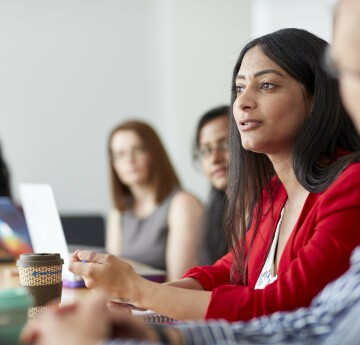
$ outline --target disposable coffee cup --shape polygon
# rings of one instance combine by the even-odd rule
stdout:
[[[21,254],[19,259],[16,264],[18,266],[20,279],[20,284],[27,289],[29,295],[33,298],[34,302],[33,306],[28,309],[28,318],[36,318],[40,315],[47,312],[52,308],[55,308],[59,305],[46,306],[47,303],[57,298],[60,304],[62,289],[62,266],[64,262],[59,253],[32,253],[30,254]]]
[[[13,345],[19,345],[19,335],[27,320],[27,313],[28,309],[32,304],[32,300],[25,288],[19,287],[20,288],[4,289],[0,289],[0,344]]]

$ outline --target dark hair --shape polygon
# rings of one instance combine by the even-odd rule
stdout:
[[[224,219],[226,200],[226,195],[225,191],[219,190],[212,186],[205,214],[204,215],[202,229],[203,234],[201,243],[202,249],[200,255],[201,265],[208,265],[213,263],[228,252],[228,248],[224,234]],[[204,126],[215,118],[224,117],[230,118],[230,107],[227,105],[222,105],[211,109],[204,113],[200,118],[197,125],[193,145],[193,160],[197,160],[196,152],[199,147],[200,133]]]
[[[3,158],[1,150],[1,145],[0,147],[0,196],[6,196],[11,198],[10,178],[10,176],[8,168]]]
[[[199,120],[196,129],[193,145],[193,160],[195,161],[197,158],[196,152],[199,147],[200,134],[201,130],[207,123],[216,118],[224,116],[229,117],[230,117],[230,107],[226,105],[222,105],[217,107],[216,107],[209,110],[202,115]]]
[[[235,80],[245,55],[249,50],[256,46],[260,48],[264,54],[284,70],[292,77],[301,83],[308,94],[312,96],[312,108],[296,138],[293,150],[293,167],[295,175],[300,184],[308,191],[314,193],[325,191],[341,173],[350,162],[359,161],[359,154],[351,153],[338,158],[336,148],[342,148],[353,153],[360,149],[360,139],[342,105],[338,88],[338,83],[323,71],[320,63],[327,44],[324,40],[305,30],[289,28],[277,31],[252,40],[242,50],[233,71],[231,105],[236,100]],[[228,184],[228,208],[226,213],[225,226],[227,239],[235,258],[232,273],[232,281],[241,279],[246,283],[247,264],[253,241],[257,233],[261,216],[266,211],[262,207],[262,192],[266,187],[270,201],[270,205],[263,206],[272,208],[273,199],[277,188],[270,183],[275,174],[273,165],[266,155],[245,150],[242,146],[239,132],[235,121],[231,118],[230,129],[230,162]],[[252,223],[255,230],[248,248],[245,248],[245,233]]]
[[[180,182],[172,165],[164,147],[159,137],[153,128],[148,124],[144,122],[135,120],[130,120],[119,125],[111,131],[108,142],[108,150],[113,202],[115,206],[120,212],[129,209],[131,206],[133,201],[133,197],[130,190],[118,177],[114,169],[113,165],[111,147],[111,142],[114,135],[120,131],[130,130],[135,132],[141,139],[150,157],[150,181],[155,187],[156,198],[156,203],[161,203],[174,189],[180,185]]]
[[[224,228],[224,218],[227,200],[225,191],[211,187],[210,195],[205,214],[204,215],[202,227],[202,235],[203,233],[201,244],[202,247],[200,255],[200,261],[201,265],[211,265],[227,253],[228,253],[228,245],[225,237]]]

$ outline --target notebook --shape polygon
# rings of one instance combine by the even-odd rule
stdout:
[[[85,285],[82,277],[74,274],[68,270],[70,256],[59,214],[56,204],[52,188],[49,184],[28,184],[22,183],[19,187],[21,200],[34,252],[41,253],[59,253],[64,260],[63,271],[63,285],[66,287],[80,287]]]
[[[19,208],[15,206],[11,199],[7,197],[0,197],[0,262],[16,260],[20,254],[32,252],[32,246],[28,230],[23,213]]]
[[[132,310],[132,315],[137,318],[142,320],[143,322],[148,323],[177,323],[179,322],[175,319],[171,318],[162,314],[160,314],[150,310],[141,311],[137,310]]]

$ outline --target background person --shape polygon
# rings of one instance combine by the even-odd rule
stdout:
[[[359,101],[360,93],[360,2],[351,0],[341,0],[339,4],[335,17],[335,29],[333,33],[333,46],[327,50],[327,69],[333,77],[339,80],[340,90],[343,102],[353,121],[360,134],[360,105]]]
[[[225,238],[224,227],[224,219],[226,199],[226,194],[228,167],[228,156],[229,124],[230,106],[220,106],[211,109],[201,116],[198,122],[195,135],[193,154],[194,161],[200,165],[202,170],[210,182],[211,186],[210,194],[206,208],[202,226],[203,234],[201,242],[201,256],[200,261],[201,265],[208,265],[212,264],[228,252],[228,246]]]
[[[1,145],[0,146],[0,196],[4,196],[8,197],[12,198],[11,197],[10,176],[8,168],[2,154]]]
[[[230,166],[228,182],[229,207],[226,222],[228,238],[232,251],[212,266],[198,267],[189,271],[182,280],[168,285],[159,285],[141,278],[125,263],[115,257],[81,251],[74,254],[70,269],[75,273],[83,275],[88,287],[105,289],[115,297],[122,296],[138,307],[147,308],[176,319],[224,318],[230,321],[245,320],[279,311],[285,311],[308,305],[326,284],[338,277],[348,269],[351,251],[360,243],[360,232],[354,230],[360,215],[360,166],[357,153],[360,149],[360,139],[343,108],[340,100],[337,83],[324,72],[320,65],[321,58],[327,45],[325,41],[307,31],[298,29],[283,29],[256,39],[245,46],[234,68],[232,97],[233,111],[230,134]],[[81,263],[85,259],[92,263]]]
[[[189,268],[199,263],[200,224],[202,213],[202,206],[196,198],[181,188],[179,180],[164,148],[154,129],[149,125],[140,121],[127,121],[113,129],[109,138],[109,158],[112,192],[114,207],[109,216],[107,229],[106,242],[108,251],[121,257],[138,261],[159,269],[166,270],[168,279],[177,279]]]

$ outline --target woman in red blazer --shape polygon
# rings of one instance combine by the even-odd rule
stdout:
[[[298,29],[284,29],[251,41],[242,51],[234,69],[232,84],[233,115],[230,127],[230,163],[227,195],[229,203],[225,221],[226,233],[231,252],[212,266],[194,268],[186,274],[184,279],[163,286],[140,278],[129,265],[114,256],[81,251],[74,254],[70,270],[84,276],[88,287],[106,289],[113,297],[121,297],[139,307],[150,309],[177,319],[224,318],[230,321],[244,320],[282,310],[289,310],[308,305],[313,297],[328,283],[347,270],[352,249],[360,244],[360,232],[357,225],[360,220],[360,166],[359,161],[360,140],[341,104],[336,81],[327,76],[319,64],[327,43],[309,32]]]

